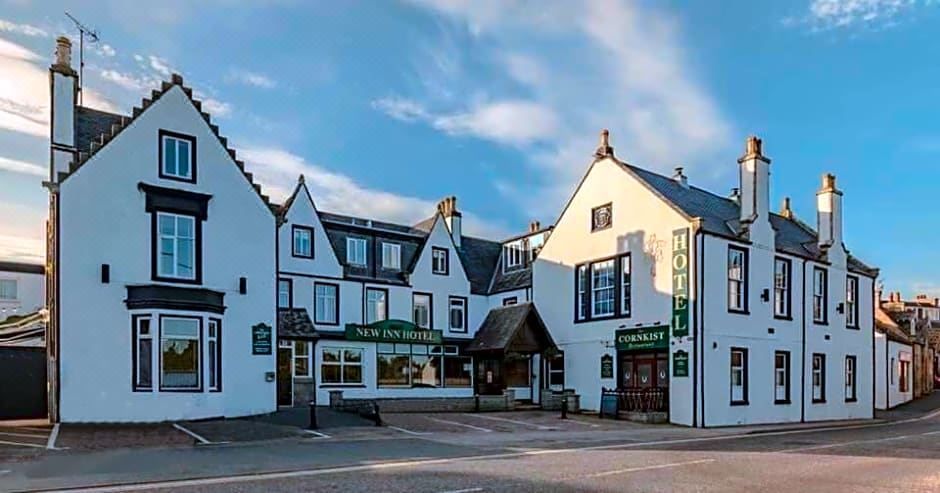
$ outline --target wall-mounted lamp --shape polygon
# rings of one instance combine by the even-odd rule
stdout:
[[[243,295],[248,293],[247,292],[247,278],[245,277],[240,277],[239,280],[239,293]]]
[[[845,308],[845,304],[843,303],[839,303],[837,306],[837,312],[841,314],[844,314]]]
[[[768,288],[766,288],[762,290],[761,295],[761,300],[764,302],[769,302],[770,298],[770,292]]]
[[[110,264],[101,264],[100,273],[101,283],[106,284],[110,283]]]

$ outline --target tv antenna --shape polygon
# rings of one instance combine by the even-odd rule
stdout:
[[[79,94],[79,105],[83,104],[83,92],[82,88],[84,80],[83,78],[84,58],[84,40],[87,35],[90,43],[95,43],[99,41],[99,36],[98,31],[87,27],[73,16],[67,12],[64,14],[73,22],[80,33],[80,43],[79,56],[80,60],[79,77],[79,84],[78,88]]]

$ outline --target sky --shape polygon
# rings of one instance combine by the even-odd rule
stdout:
[[[523,231],[530,220],[553,223],[590,162],[600,129],[608,128],[619,159],[666,174],[682,165],[692,184],[724,195],[737,185],[737,162],[749,134],[759,135],[772,162],[772,208],[791,196],[796,216],[815,225],[815,196],[823,173],[834,172],[844,193],[846,244],[854,255],[881,269],[886,290],[940,295],[940,230],[936,207],[940,168],[940,57],[940,0],[633,1],[548,1],[442,0],[373,1],[229,0],[138,2],[103,0],[97,2],[0,0],[0,259],[33,261],[43,258],[46,194],[40,183],[48,173],[48,72],[57,35],[78,36],[65,11],[99,31],[100,41],[86,46],[85,105],[126,114],[174,71],[180,73],[272,199],[282,201],[303,172],[319,209],[407,223],[430,216],[441,197],[455,195],[469,233],[495,239]]]

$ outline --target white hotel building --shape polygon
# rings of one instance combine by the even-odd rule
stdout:
[[[725,198],[690,185],[680,169],[671,179],[617,160],[604,132],[594,159],[533,265],[534,300],[565,360],[565,386],[581,394],[582,409],[600,409],[602,388],[648,389],[634,395],[665,394],[647,403],[645,411],[667,411],[669,422],[691,426],[709,426],[865,418],[872,418],[873,284],[878,272],[851,256],[842,241],[842,194],[829,174],[817,194],[818,226],[815,230],[795,217],[787,204],[779,215],[769,208],[770,164],[757,138],[748,138],[745,154],[739,159],[740,193]]]
[[[769,161],[753,137],[740,161],[741,195],[723,198],[689,185],[681,172],[671,179],[620,162],[604,138],[590,167],[553,228],[533,224],[525,234],[497,242],[465,235],[455,197],[444,198],[430,218],[410,226],[320,211],[302,178],[284,205],[271,204],[177,74],[126,117],[77,105],[78,82],[68,40],[60,37],[50,74],[52,94],[48,275],[50,413],[57,422],[152,421],[240,416],[272,412],[280,406],[330,403],[332,398],[410,401],[440,407],[494,395],[538,403],[546,390],[574,389],[584,409],[599,410],[602,387],[661,396],[655,408],[678,425],[707,426],[872,417],[872,288],[877,272],[849,255],[842,242],[842,195],[829,175],[818,193],[819,234],[787,210],[775,215],[769,211]]]

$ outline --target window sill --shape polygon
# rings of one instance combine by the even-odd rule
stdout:
[[[575,324],[582,323],[594,322],[626,319],[632,318],[629,314],[624,315],[619,315],[615,314],[613,315],[606,315],[598,317],[593,317],[581,319],[575,319],[574,322]]]
[[[348,388],[353,389],[360,388],[364,388],[368,387],[364,384],[321,384],[318,388],[329,389],[343,389]]]
[[[292,257],[295,258],[303,259],[308,260],[313,260],[315,257],[312,255],[309,256],[300,254],[292,253]]]
[[[817,320],[813,320],[812,324],[819,326],[827,326],[829,325],[828,321]]]
[[[825,404],[827,400],[823,399],[813,399],[812,402],[812,404]]]
[[[744,400],[746,401],[732,401],[731,400],[730,405],[734,407],[743,406],[747,406],[749,405],[749,401]]]
[[[859,331],[860,329],[860,327],[858,326],[847,326],[846,328],[849,330],[854,330]]]
[[[844,400],[846,401],[844,402],[849,403],[857,403],[858,401],[858,399],[856,398],[848,398]]]
[[[203,389],[199,388],[177,389],[179,388],[160,388],[158,392],[175,393],[203,393]]]
[[[314,321],[314,325],[323,326],[338,326],[340,325],[338,321],[332,322],[318,321]]]
[[[750,315],[750,314],[749,310],[743,309],[745,310],[728,308],[727,312],[731,314],[742,315]]]
[[[774,314],[774,319],[778,320],[793,321],[793,319],[791,315],[778,315]]]
[[[790,399],[785,399],[787,400],[775,400],[774,403],[776,405],[789,405],[792,403]]]

